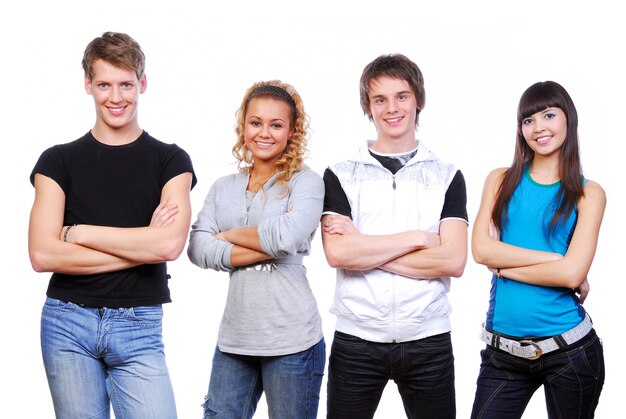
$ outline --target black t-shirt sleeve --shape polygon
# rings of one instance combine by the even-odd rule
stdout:
[[[162,174],[163,178],[162,183],[163,186],[171,179],[183,173],[190,172],[192,173],[192,180],[191,189],[193,189],[197,182],[197,180],[189,154],[184,150],[175,144],[172,144],[168,146],[167,152],[165,155],[163,165],[163,170]]]
[[[323,212],[331,212],[347,216],[352,219],[352,213],[351,206],[338,178],[328,167],[324,172],[323,178],[325,186],[325,194]]]
[[[34,179],[36,174],[39,173],[56,181],[66,194],[67,192],[69,179],[68,178],[63,156],[60,150],[61,146],[57,145],[46,150],[41,154],[30,175],[30,182],[34,187]]]
[[[466,184],[463,175],[460,170],[457,171],[446,192],[444,204],[442,210],[440,219],[443,220],[447,218],[461,218],[468,222],[468,217],[466,205],[467,205],[467,201]]]

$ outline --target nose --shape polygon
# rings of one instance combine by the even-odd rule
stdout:
[[[542,118],[540,118],[535,124],[535,132],[541,132],[545,130],[545,126]]]
[[[397,111],[397,105],[395,100],[387,100],[386,103],[386,112],[389,113],[393,113]]]
[[[116,103],[121,101],[122,99],[122,95],[119,87],[117,86],[113,86],[110,90],[109,100],[112,102]]]
[[[260,128],[258,135],[263,138],[268,138],[269,136],[269,127],[267,124],[263,124]]]

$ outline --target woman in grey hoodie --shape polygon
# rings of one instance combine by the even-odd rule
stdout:
[[[229,290],[214,355],[208,392],[204,406],[205,417],[252,417],[261,394],[265,392],[270,418],[316,418],[325,360],[325,344],[317,304],[307,280],[303,257],[310,253],[312,239],[321,217],[325,187],[321,177],[303,164],[307,138],[308,120],[301,98],[292,86],[279,81],[257,82],[248,89],[237,113],[237,141],[232,151],[239,163],[239,172],[218,179],[211,188],[190,234],[188,253],[190,260],[198,267],[230,272]]]

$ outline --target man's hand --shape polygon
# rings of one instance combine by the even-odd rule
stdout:
[[[178,212],[178,205],[175,203],[168,203],[167,201],[163,201],[157,206],[158,207],[154,210],[149,227],[162,227],[166,226],[170,224],[174,221],[174,217]]]
[[[340,234],[342,235],[359,233],[359,231],[354,225],[352,221],[349,217],[342,215],[329,215],[326,219],[322,227],[324,231],[329,234]]]

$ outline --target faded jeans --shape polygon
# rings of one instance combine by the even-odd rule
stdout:
[[[41,346],[44,364],[57,419],[109,419],[111,407],[117,418],[148,419],[176,419],[175,400],[165,360],[161,333],[162,309],[160,305],[129,308],[88,308],[73,303],[47,298],[42,311],[41,326]]]
[[[222,352],[216,347],[214,355],[208,393],[204,405],[204,418],[244,419],[252,417],[261,396],[264,391],[269,412],[269,417],[273,419],[316,419],[318,410],[320,389],[325,365],[325,344],[323,339],[307,350],[293,354],[278,356],[251,356],[230,354]]]

